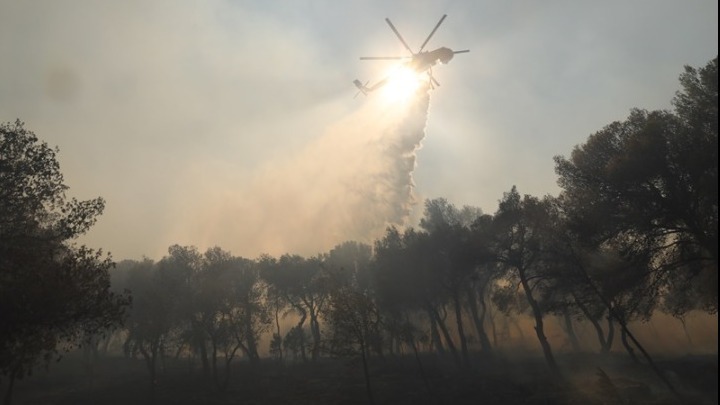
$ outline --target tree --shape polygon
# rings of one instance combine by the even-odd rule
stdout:
[[[478,250],[472,243],[472,235],[470,226],[481,214],[480,209],[467,207],[461,211],[444,199],[426,200],[424,216],[421,220],[420,225],[427,233],[427,252],[429,256],[427,262],[433,266],[432,271],[436,276],[435,281],[444,288],[454,313],[457,333],[461,348],[461,361],[464,366],[469,366],[469,356],[467,338],[462,312],[464,302],[468,303],[484,350],[489,350],[489,341],[480,322],[477,310],[477,300],[473,283],[475,277],[478,264],[477,256]]]
[[[204,303],[197,293],[198,280],[203,263],[202,256],[195,246],[181,246],[176,244],[168,247],[168,255],[163,258],[155,265],[156,281],[166,285],[162,293],[168,295],[172,301],[168,304],[166,317],[172,318],[172,324],[167,332],[169,338],[172,332],[177,335],[178,351],[184,345],[188,345],[193,354],[199,354],[205,376],[209,378],[211,374],[210,360],[208,356],[207,338],[203,325],[204,318],[211,316],[205,310]]]
[[[337,245],[324,256],[323,265],[326,277],[326,287],[332,293],[338,286],[345,285],[349,285],[369,296],[376,298],[376,288],[371,270],[372,256],[372,246],[354,241],[346,241]],[[380,340],[373,343],[373,350],[379,353],[383,352]]]
[[[682,88],[673,100],[675,112],[633,110],[625,121],[612,123],[588,138],[585,144],[575,147],[569,159],[559,156],[555,157],[556,169],[572,225],[578,232],[586,235],[586,243],[598,245],[611,240],[629,261],[651,257],[668,282],[675,278],[668,275],[670,271],[683,272],[717,282],[718,254],[718,181],[717,174],[718,152],[718,75],[717,57],[700,70],[688,67],[680,77]],[[714,303],[710,310],[717,311],[717,287],[705,301]]]
[[[488,304],[487,299],[490,295],[494,284],[501,271],[498,265],[492,260],[493,254],[491,250],[492,230],[492,216],[483,214],[476,217],[471,226],[470,246],[474,251],[474,259],[476,263],[475,272],[471,275],[468,291],[468,303],[482,349],[485,353],[490,353],[491,345],[484,326],[486,317],[488,313]],[[481,307],[478,309],[478,302]],[[492,318],[488,317],[491,323]],[[492,327],[495,327],[493,322]]]
[[[233,257],[229,273],[229,291],[231,299],[236,305],[226,314],[236,321],[237,327],[234,333],[235,340],[252,363],[256,364],[259,360],[258,345],[261,335],[269,329],[271,322],[269,307],[267,303],[267,285],[261,280],[257,265],[251,260],[238,257]]]
[[[298,346],[302,359],[306,360],[305,343],[304,338],[305,334],[302,330],[308,318],[312,338],[311,355],[312,360],[316,360],[320,354],[321,344],[320,317],[326,305],[329,294],[327,287],[328,275],[323,267],[321,258],[317,257],[306,259],[300,256],[285,254],[277,261],[265,259],[262,265],[262,277],[270,286],[274,294],[279,294],[282,298],[300,318],[295,328],[297,328],[293,335],[299,338]]]
[[[89,336],[118,325],[128,301],[127,297],[111,292],[108,270],[113,264],[110,257],[82,246],[73,246],[72,241],[91,227],[104,208],[104,201],[100,198],[84,201],[66,198],[65,193],[68,188],[64,183],[56,157],[57,150],[40,141],[33,132],[25,129],[21,121],[14,123],[0,124],[0,315],[0,373],[9,379],[4,402],[10,403],[14,381],[32,372],[33,367],[42,361],[49,362],[61,344],[68,348],[81,343],[82,336]]]
[[[192,279],[191,284],[192,307],[185,314],[190,316],[191,333],[199,335],[204,347],[206,338],[210,340],[210,361],[213,381],[220,390],[225,389],[229,381],[230,365],[236,354],[243,344],[242,339],[236,338],[243,335],[243,329],[237,311],[239,297],[234,294],[234,289],[237,279],[235,272],[234,259],[229,252],[222,251],[218,246],[207,250],[203,255],[201,264]],[[219,376],[218,357],[220,353],[224,356],[225,364],[223,376]]]
[[[163,354],[166,343],[173,328],[177,324],[176,297],[172,288],[168,286],[158,270],[158,266],[148,258],[129,269],[126,284],[133,297],[133,304],[125,322],[128,334],[124,347],[127,356],[134,356],[139,353],[145,361],[149,376],[151,394],[154,395],[154,388],[157,382],[157,361]]]
[[[552,219],[551,205],[548,199],[540,200],[534,197],[527,195],[522,198],[514,185],[510,192],[504,194],[493,220],[494,247],[496,259],[506,270],[505,276],[512,286],[521,287],[531,309],[535,322],[535,332],[550,370],[554,376],[561,376],[553,355],[551,347],[544,332],[544,316],[546,311],[543,299],[550,290],[548,284],[552,274],[547,271],[552,264],[547,261],[547,244],[550,239]]]
[[[347,241],[336,246],[328,253],[324,264],[326,268],[332,271],[334,277],[343,277],[351,280],[364,290],[368,290],[372,288],[372,276],[370,270],[370,264],[372,260],[372,247],[369,245],[352,241]]]
[[[441,315],[448,300],[445,290],[437,280],[443,275],[437,271],[433,259],[437,256],[431,250],[427,233],[417,231],[411,228],[401,234],[395,227],[390,227],[383,238],[375,242],[375,258],[372,270],[375,289],[376,303],[382,310],[386,317],[392,318],[395,324],[401,324],[420,311],[426,313],[430,325],[431,345],[443,356],[446,345],[457,362],[461,363],[456,348],[444,321],[446,317]]]
[[[233,256],[218,247],[207,249],[203,257],[201,268],[194,278],[192,286],[195,318],[209,339],[211,346],[211,358],[213,380],[219,389],[224,390],[229,382],[230,364],[236,356],[237,351],[241,350],[253,363],[259,362],[258,343],[261,333],[265,331],[270,323],[269,315],[265,301],[264,286],[260,283],[257,266],[250,260]],[[223,354],[224,362],[223,377],[220,376],[217,360],[219,354]]]
[[[608,314],[609,310],[598,295],[599,289],[594,289],[591,284],[593,275],[602,278],[610,260],[604,260],[603,252],[596,250],[583,249],[577,245],[571,235],[567,234],[566,228],[562,227],[557,230],[566,243],[557,245],[552,253],[555,257],[557,269],[553,282],[552,289],[557,297],[552,311],[561,314],[564,318],[568,334],[572,344],[579,346],[579,342],[574,342],[570,333],[573,317],[580,321],[587,320],[591,323],[596,333],[600,346],[600,353],[608,353],[611,349],[615,333],[615,322]],[[607,319],[607,331],[603,330],[602,323],[603,319]]]
[[[269,283],[266,279],[266,275],[274,273],[274,268],[277,264],[277,260],[267,254],[263,254],[257,259],[258,275],[265,285],[266,290],[267,304],[268,309],[272,312],[275,328],[271,339],[269,351],[271,356],[282,362],[284,358],[283,343],[283,337],[280,324],[281,312],[283,312],[287,304],[285,301],[283,292],[276,285]]]
[[[374,402],[370,379],[368,363],[369,351],[380,332],[379,325],[381,321],[380,314],[372,298],[366,291],[362,291],[357,284],[348,283],[348,284],[336,286],[331,296],[327,311],[322,314],[327,324],[328,345],[330,353],[341,356],[359,356],[362,361],[366,390],[370,404]]]

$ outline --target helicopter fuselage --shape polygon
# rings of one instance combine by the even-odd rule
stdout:
[[[420,52],[414,55],[411,60],[405,65],[419,73],[426,71],[434,66],[438,63],[446,64],[453,58],[454,54],[452,50],[446,47],[442,47],[431,51]]]
[[[419,74],[427,72],[429,80],[429,85],[431,89],[440,85],[433,76],[431,68],[439,63],[446,64],[452,59],[456,53],[465,53],[470,51],[468,50],[455,51],[446,47],[441,47],[431,51],[424,51],[426,45],[447,16],[443,15],[420,47],[418,52],[414,52],[408,45],[389,19],[389,18],[384,19],[408,52],[410,52],[411,56],[384,56],[360,57],[361,60],[406,60],[403,65]],[[353,83],[359,89],[361,93],[366,94],[376,89],[381,87],[387,83],[388,78],[386,78],[369,87],[367,81],[364,85],[360,80],[354,80]]]

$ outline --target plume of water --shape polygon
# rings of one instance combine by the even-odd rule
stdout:
[[[370,100],[356,112],[328,127],[324,133],[292,156],[280,157],[249,173],[217,179],[218,173],[196,172],[189,175],[215,178],[207,187],[204,207],[188,207],[185,212],[201,212],[190,225],[174,231],[173,241],[206,246],[218,245],[237,254],[253,257],[261,253],[279,254],[292,253],[310,255],[326,251],[342,241],[352,240],[369,243],[382,234],[388,225],[405,225],[415,202],[413,176],[416,163],[416,154],[424,137],[429,105],[429,93],[421,91],[404,105],[382,105],[379,100]],[[223,182],[223,187],[210,185]]]

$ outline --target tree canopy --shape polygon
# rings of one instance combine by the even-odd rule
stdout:
[[[101,198],[84,201],[66,198],[66,189],[56,156],[57,151],[38,139],[33,132],[26,130],[22,122],[0,124],[0,315],[0,372],[11,379],[7,394],[11,394],[13,380],[30,373],[34,365],[43,360],[48,361],[61,345],[68,347],[81,342],[83,337],[100,332],[118,324],[128,299],[111,291],[108,270],[112,265],[110,258],[97,251],[73,245],[72,241],[91,227],[103,210],[104,202]]]
[[[555,158],[564,207],[574,231],[590,244],[615,243],[627,259],[650,260],[676,282],[671,284],[680,285],[680,279],[699,277],[717,286],[718,251],[718,127],[717,118],[718,102],[717,57],[700,70],[688,66],[680,77],[681,89],[673,99],[674,111],[649,111],[634,109],[625,121],[612,123],[588,138],[587,142],[576,147],[569,158],[559,156]],[[712,291],[705,291],[702,306],[717,311],[717,287]]]

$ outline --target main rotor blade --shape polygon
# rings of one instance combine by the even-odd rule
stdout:
[[[469,50],[461,50],[459,51],[453,51],[454,54],[463,53],[467,53],[471,51]]]
[[[394,57],[360,57],[360,60],[393,60],[408,59],[412,57],[401,56],[398,56]]]
[[[410,53],[414,55],[415,54],[407,44],[403,38],[389,19],[390,18],[386,18],[385,20],[404,46]]]
[[[426,39],[421,46],[418,52],[421,52],[439,27],[447,16],[448,15],[444,14],[434,28]]]

